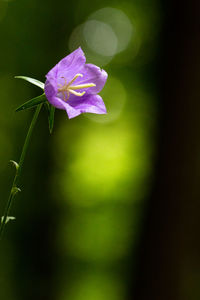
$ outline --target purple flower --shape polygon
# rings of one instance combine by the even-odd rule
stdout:
[[[69,118],[75,117],[82,113],[87,113],[106,114],[106,109],[104,103],[101,96],[97,95],[102,89],[105,84],[108,75],[105,71],[96,66],[92,64],[86,64],[86,59],[84,54],[80,46],[79,48],[64,58],[54,67],[50,70],[46,76],[45,89],[44,87],[45,94],[49,102],[56,108],[66,110]]]

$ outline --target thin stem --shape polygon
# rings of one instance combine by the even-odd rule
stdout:
[[[19,182],[19,180],[21,173],[22,168],[27,150],[30,140],[32,133],[38,117],[40,111],[42,106],[42,104],[38,105],[33,116],[33,118],[30,125],[22,150],[18,166],[16,163],[16,174],[14,178],[12,186],[4,212],[3,220],[2,220],[0,228],[0,238],[1,240],[5,227],[6,223],[10,208],[11,208],[12,202],[15,196],[20,190],[17,186]]]

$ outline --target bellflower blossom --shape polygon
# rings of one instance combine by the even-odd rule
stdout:
[[[45,88],[44,89],[47,100],[56,108],[66,110],[69,118],[75,117],[82,113],[86,113],[105,114],[106,110],[104,103],[100,95],[97,95],[102,89],[104,86],[108,76],[106,72],[98,67],[92,64],[86,64],[86,59],[84,53],[80,47],[64,58],[49,71],[46,76]]]
[[[16,77],[27,81],[41,88],[43,91],[42,95],[33,98],[19,106],[15,111],[20,111],[34,107],[36,107],[21,153],[18,163],[12,160],[11,161],[15,167],[16,172],[6,205],[4,211],[3,216],[0,217],[0,241],[1,239],[7,222],[16,218],[8,215],[13,201],[15,197],[21,190],[18,186],[20,182],[20,177],[25,157],[34,127],[41,109],[44,104],[48,112],[49,129],[51,134],[53,129],[55,108],[66,110],[69,118],[75,117],[82,113],[91,113],[102,114],[106,113],[106,109],[103,100],[98,94],[104,86],[107,79],[107,72],[92,64],[86,64],[85,56],[81,48],[79,48],[64,58],[54,67],[50,70],[46,76],[46,80],[45,84],[33,78],[25,76],[16,76]],[[47,105],[47,99],[51,105]]]

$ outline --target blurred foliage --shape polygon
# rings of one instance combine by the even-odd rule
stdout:
[[[23,192],[17,197],[12,210],[12,215],[16,216],[16,221],[8,224],[0,250],[0,274],[1,298],[9,300],[25,299],[88,300],[121,300],[127,297],[129,269],[134,266],[134,259],[130,259],[131,254],[137,244],[144,203],[151,185],[150,176],[152,171],[153,141],[156,125],[156,89],[154,81],[154,61],[161,22],[161,13],[159,0],[113,1],[94,1],[82,0],[68,2],[63,0],[57,2],[33,0],[4,1],[0,0],[0,36],[1,40],[0,97],[1,101],[0,124],[0,162],[1,196],[0,209],[3,210],[14,172],[8,164],[9,159],[17,160],[33,111],[15,113],[15,108],[27,100],[40,94],[40,90],[26,83],[15,80],[14,75],[25,75],[44,81],[45,75],[59,60],[80,45],[86,53],[87,61],[102,66],[110,75],[102,95],[108,109],[107,116],[85,115],[68,121],[64,111],[56,111],[55,125],[53,135],[49,137],[47,113],[43,111],[34,133],[29,152],[26,158],[21,186]]]

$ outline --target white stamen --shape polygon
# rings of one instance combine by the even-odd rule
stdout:
[[[82,93],[77,92],[73,90],[69,89],[68,91],[73,94],[77,96],[82,96],[86,93],[85,92],[84,90]]]
[[[70,83],[72,83],[79,77],[83,77],[83,75],[79,73],[77,74],[76,74],[72,80],[68,83],[68,86],[72,84]],[[65,78],[65,80],[66,80],[66,79]]]
[[[79,73],[78,72],[68,84],[67,81],[65,77],[60,77],[63,78],[65,82],[64,82],[63,86],[62,84],[58,84],[58,92],[61,92],[63,96],[64,101],[67,101],[69,99],[70,93],[80,97],[84,95],[85,93],[85,91],[81,92],[76,92],[75,90],[87,88],[96,86],[97,85],[93,83],[89,83],[77,85],[70,85],[79,77],[83,77],[83,75]],[[66,94],[67,92],[67,100],[66,97],[65,92]]]
[[[89,83],[87,84],[82,84],[78,85],[70,86],[70,89],[76,90],[79,89],[91,87],[97,86],[93,83]]]

